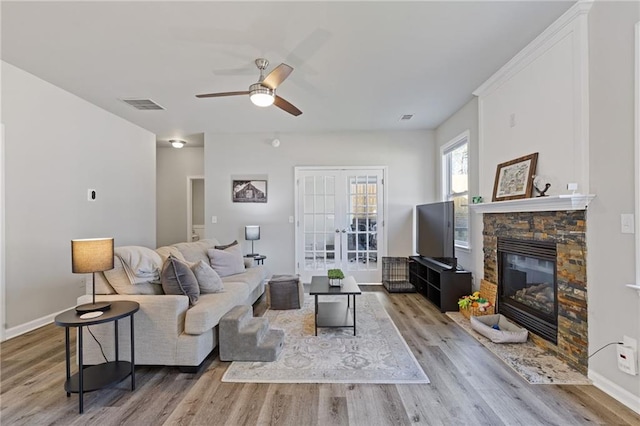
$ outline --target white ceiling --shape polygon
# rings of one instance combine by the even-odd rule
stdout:
[[[419,2],[11,2],[1,2],[2,59],[153,132],[161,140],[201,133],[264,132],[270,133],[361,130],[433,129],[472,98],[470,93],[571,6],[575,1]],[[263,56],[270,61],[269,70],[283,61],[295,68],[292,74],[278,89],[278,94],[304,111],[296,118],[275,107],[257,108],[245,96],[197,99],[194,94],[245,90],[259,78],[253,60]],[[134,97],[151,98],[167,111],[138,111],[118,99]],[[411,121],[398,121],[402,114],[415,114]]]

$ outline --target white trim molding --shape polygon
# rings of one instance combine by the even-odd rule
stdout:
[[[640,21],[635,26],[635,107],[635,125],[634,129],[635,135],[635,221],[635,247],[636,269],[635,273],[636,277],[636,286],[640,286]]]
[[[601,390],[615,399],[640,415],[640,397],[630,392],[603,376],[589,369],[588,374],[588,378],[592,380],[594,386]]]
[[[547,211],[565,211],[586,210],[589,204],[596,196],[592,194],[585,195],[581,194],[569,194],[563,195],[531,198],[476,204],[469,204],[470,209],[477,213],[499,213],[522,212]]]
[[[54,322],[55,317],[61,313],[76,307],[74,306],[62,310],[28,322],[12,328],[6,330],[5,336],[7,340],[26,333]]]

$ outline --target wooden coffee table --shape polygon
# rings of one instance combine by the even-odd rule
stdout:
[[[361,291],[353,277],[349,276],[342,280],[342,286],[329,286],[329,280],[327,276],[313,276],[311,282],[310,293],[315,299],[315,335],[317,336],[318,327],[346,327],[353,328],[354,336],[356,335],[356,295],[360,295]],[[346,303],[343,301],[333,301],[319,302],[318,297],[326,295],[342,295],[346,296]],[[353,306],[351,306],[351,295],[353,298]]]

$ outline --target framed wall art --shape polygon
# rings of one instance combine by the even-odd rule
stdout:
[[[531,198],[533,185],[533,179],[536,169],[538,153],[533,153],[504,163],[498,164],[496,171],[492,201],[500,201],[527,198]]]
[[[232,180],[232,201],[235,202],[263,203],[267,202],[267,180]]]

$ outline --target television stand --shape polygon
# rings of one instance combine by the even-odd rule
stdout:
[[[438,307],[441,312],[454,311],[458,311],[458,300],[464,296],[471,294],[471,273],[463,270],[459,270],[451,265],[429,258],[418,256],[410,256],[410,281],[415,287],[417,291]]]

